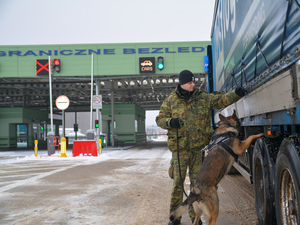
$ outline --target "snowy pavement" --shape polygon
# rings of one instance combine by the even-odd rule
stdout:
[[[167,173],[171,156],[165,142],[150,142],[146,144],[125,150],[107,150],[103,149],[102,154],[97,157],[85,156],[72,157],[72,151],[67,151],[67,158],[61,158],[57,156],[47,157],[47,151],[39,151],[39,157],[35,157],[33,151],[0,151],[0,224],[98,224],[102,225],[121,224],[139,225],[168,224],[170,195],[172,182]],[[243,183],[245,179],[232,177],[222,182],[219,188],[220,206],[220,214],[217,224],[256,224],[257,219],[253,207],[253,198],[250,187]],[[234,196],[239,190],[239,186],[232,188],[233,183],[238,178],[244,190],[240,196],[244,200],[236,199],[228,194],[228,190],[234,190]],[[181,220],[183,225],[192,224],[186,212]],[[185,190],[189,189],[188,178],[185,183]]]
[[[126,214],[130,215],[142,209],[142,205],[146,204],[144,199],[153,187],[147,187],[140,191],[141,184],[146,184],[143,179],[153,179],[150,184],[155,184],[157,180],[154,174],[165,174],[163,180],[168,181],[166,171],[160,171],[167,168],[171,155],[167,148],[161,146],[157,148],[135,148],[128,150],[107,150],[103,149],[102,154],[97,157],[85,156],[72,157],[72,152],[67,151],[67,158],[60,158],[57,154],[51,157],[47,157],[47,151],[39,151],[36,158],[33,151],[10,151],[0,152],[0,224],[108,224],[139,224],[139,213],[128,221]],[[168,205],[164,205],[165,214],[168,214]],[[156,172],[152,173],[155,166]],[[151,178],[147,174],[153,174]],[[117,196],[122,196],[119,200]]]

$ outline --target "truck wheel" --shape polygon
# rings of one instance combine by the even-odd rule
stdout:
[[[252,160],[253,166],[253,178],[255,201],[255,205],[258,218],[260,225],[265,225],[276,224],[275,214],[274,199],[274,176],[275,172],[274,167],[274,162],[270,156],[269,149],[264,139],[258,139],[255,144],[253,152],[253,162]]]
[[[275,181],[275,196],[276,206],[277,224],[292,225],[300,224],[300,195],[299,191],[300,185],[300,173],[299,144],[294,145],[290,139],[285,139],[282,144],[279,151],[276,162]]]

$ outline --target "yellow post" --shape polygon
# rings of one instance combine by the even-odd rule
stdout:
[[[102,141],[103,140],[99,139],[99,155],[102,154]]]
[[[38,155],[38,140],[35,140],[34,143],[35,145],[34,150],[35,154],[34,154],[36,158]]]
[[[59,157],[67,157],[66,152],[66,139],[67,138],[63,137],[61,139],[61,156]]]

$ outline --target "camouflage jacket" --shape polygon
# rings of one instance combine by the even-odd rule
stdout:
[[[180,151],[187,150],[199,150],[206,146],[209,143],[213,130],[211,126],[211,109],[218,109],[223,108],[239,100],[241,98],[233,90],[227,93],[215,92],[210,94],[206,92],[198,90],[195,90],[188,100],[182,96],[177,87],[164,101],[161,106],[159,114],[156,118],[156,122],[159,127],[168,130],[168,149],[173,152],[177,150],[177,140],[176,129],[170,126],[170,120],[173,118],[179,118],[183,121],[184,125],[178,129],[178,135],[179,149]]]

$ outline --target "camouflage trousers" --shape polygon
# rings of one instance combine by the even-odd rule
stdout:
[[[191,187],[201,167],[202,163],[202,154],[201,150],[196,150],[198,151],[184,151],[179,153],[180,167],[181,171],[181,175],[184,185],[184,181],[186,177],[187,171],[188,170],[190,180],[191,184],[190,185]],[[173,180],[173,184],[171,196],[170,210],[170,214],[173,210],[175,210],[178,205],[182,203],[183,199],[183,192],[180,179],[177,152],[175,151],[176,152],[172,152],[172,156],[171,163],[169,170],[169,175]],[[195,213],[192,206],[190,206],[189,209],[189,215],[191,219],[195,219]],[[187,194],[188,194],[186,190],[185,190]]]

